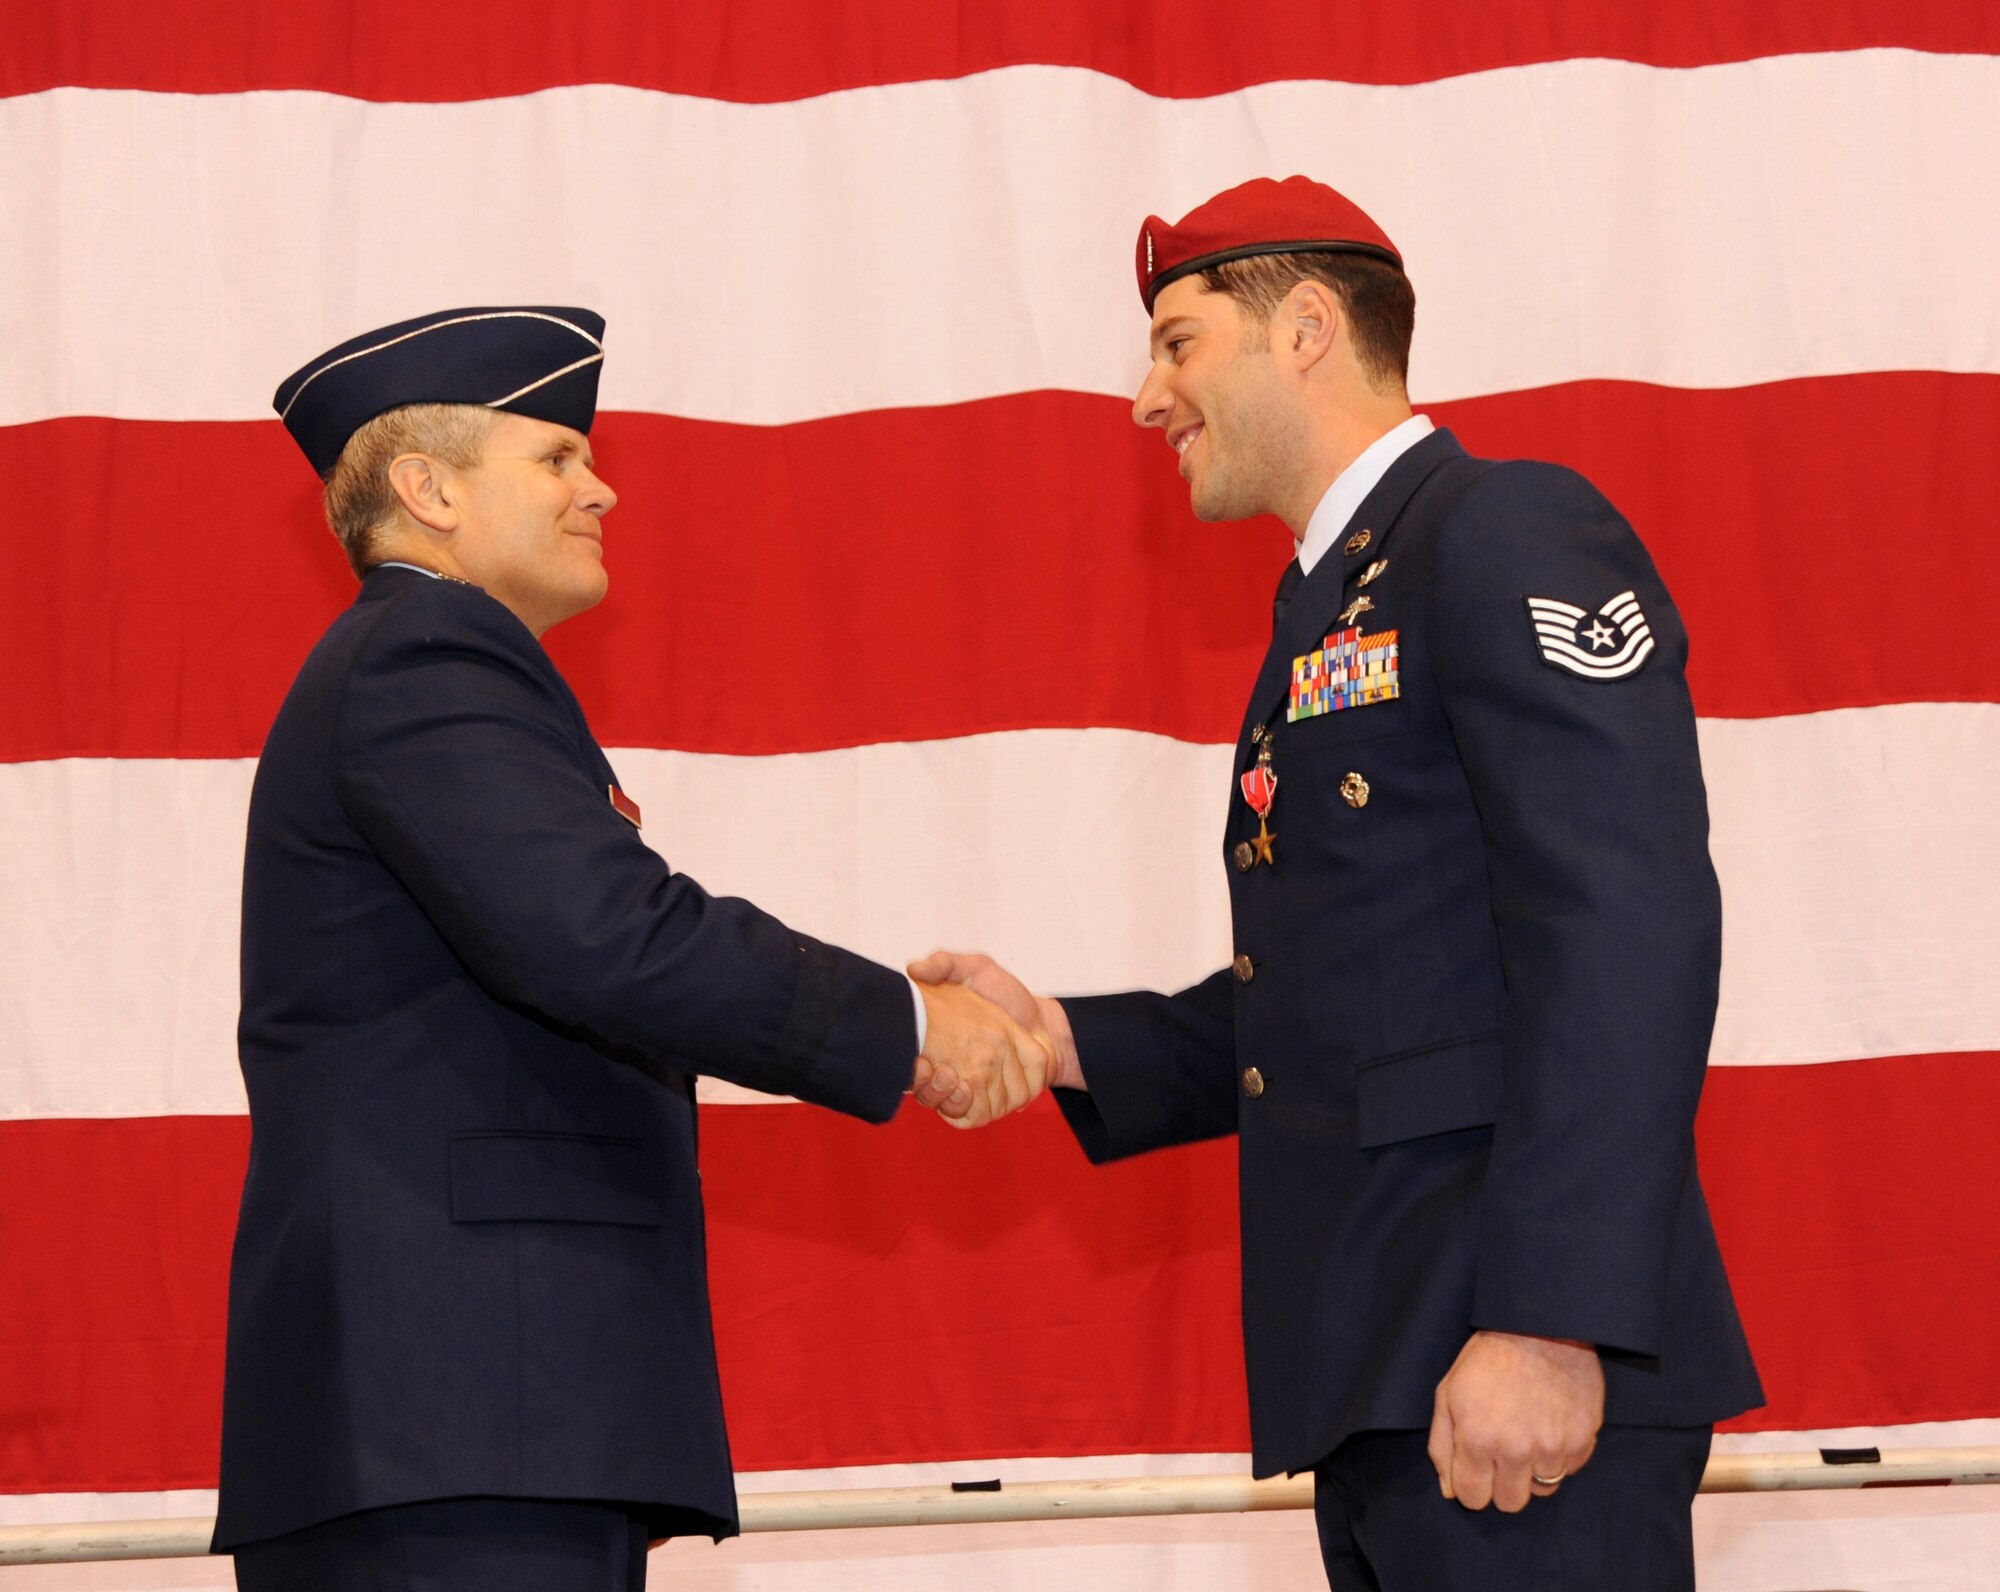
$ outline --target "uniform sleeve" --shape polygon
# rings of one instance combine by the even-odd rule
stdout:
[[[1238,1124],[1234,1064],[1232,975],[1226,969],[1173,996],[1150,992],[1063,999],[1088,1091],[1054,1091],[1067,1121],[1090,1161],[1100,1164],[1149,1150],[1235,1133]]]
[[[1492,469],[1463,500],[1439,541],[1427,624],[1440,691],[1480,818],[1507,994],[1503,1025],[1504,1084],[1479,1232],[1474,1327],[1581,1339],[1644,1356],[1661,1342],[1671,1233],[1682,1185],[1693,1164],[1693,1124],[1714,1020],[1720,960],[1720,898],[1707,847],[1707,815],[1681,623],[1644,547],[1589,483],[1555,466],[1516,464]]]
[[[911,998],[903,975],[797,932],[743,900],[714,897],[668,867],[615,810],[581,758],[576,719],[517,620],[467,593],[443,588],[398,602],[357,653],[335,728],[337,794],[350,819],[488,994],[613,1047],[672,1057],[703,1072],[766,1092],[789,1094],[875,1121],[888,1119],[908,1086],[916,1050]]]

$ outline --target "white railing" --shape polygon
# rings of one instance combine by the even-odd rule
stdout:
[[[739,1502],[745,1533],[1305,1509],[1313,1504],[1311,1476],[1260,1481],[1237,1475],[1200,1476],[835,1490],[743,1495]],[[1844,1456],[1840,1451],[1712,1457],[1701,1485],[1704,1494],[1831,1489],[1892,1485],[2000,1483],[2000,1447],[1896,1450],[1870,1460]],[[0,1527],[0,1566],[205,1556],[214,1519],[194,1518]]]

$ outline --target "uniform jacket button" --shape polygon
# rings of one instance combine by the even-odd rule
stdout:
[[[1232,965],[1235,976],[1238,982],[1246,985],[1252,981],[1255,973],[1255,967],[1252,958],[1246,953],[1240,953],[1234,959]]]
[[[1265,1081],[1259,1069],[1253,1066],[1244,1069],[1241,1076],[1243,1092],[1249,1099],[1257,1099],[1264,1093]]]
[[[1254,866],[1256,859],[1255,849],[1248,840],[1239,842],[1233,847],[1232,856],[1235,867],[1240,871],[1247,872]]]

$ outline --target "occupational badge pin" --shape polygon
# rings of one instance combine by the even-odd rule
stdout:
[[[1357,585],[1365,587],[1381,576],[1388,569],[1388,561],[1378,559],[1367,566],[1357,579]]]
[[[1339,616],[1340,623],[1345,626],[1351,626],[1362,613],[1370,611],[1374,608],[1373,599],[1365,595],[1359,595]]]
[[[1372,540],[1372,531],[1364,528],[1350,537],[1343,547],[1345,555],[1352,556],[1366,549]]]
[[[1608,680],[1635,674],[1656,646],[1635,593],[1629,590],[1611,598],[1593,614],[1580,607],[1556,599],[1528,596],[1525,600],[1541,656],[1546,663],[1589,680]]]

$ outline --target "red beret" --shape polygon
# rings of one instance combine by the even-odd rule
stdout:
[[[1189,213],[1177,226],[1149,216],[1141,229],[1136,250],[1136,267],[1141,296],[1149,315],[1158,292],[1173,280],[1254,255],[1308,252],[1346,252],[1376,257],[1402,269],[1401,255],[1378,225],[1355,204],[1331,188],[1299,175],[1279,181],[1262,177],[1223,192]]]

